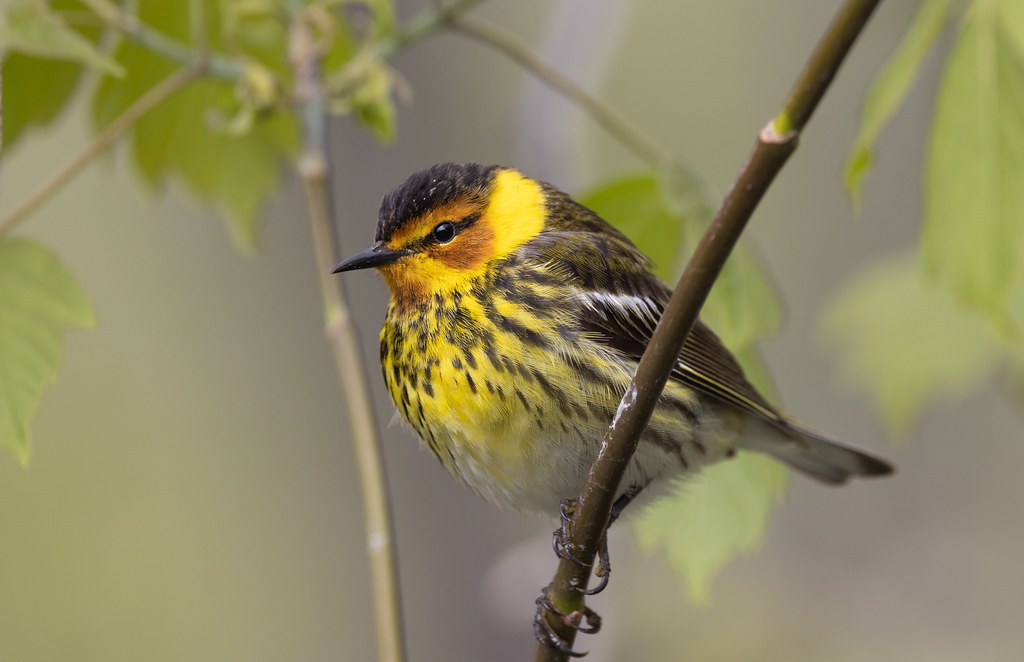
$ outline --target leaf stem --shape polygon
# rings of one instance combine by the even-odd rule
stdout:
[[[476,17],[457,15],[448,19],[453,28],[465,35],[504,54],[575,105],[655,171],[665,171],[673,162],[672,155],[631,124],[620,114],[574,81],[545,62],[525,43],[506,30]]]
[[[203,74],[207,71],[207,61],[198,59],[192,64],[173,73],[155,85],[139,98],[89,143],[84,149],[20,204],[0,220],[0,236],[5,235],[64,186],[129,129],[150,110]]]
[[[321,65],[323,53],[318,44],[311,15],[304,11],[293,15],[289,41],[289,58],[295,72],[297,108],[304,135],[304,146],[297,167],[305,186],[325,319],[325,334],[332,350],[345,395],[362,486],[368,552],[373,586],[379,658],[382,662],[401,662],[405,659],[403,627],[394,536],[386,479],[377,426],[367,383],[365,363],[360,352],[357,332],[347,305],[342,280],[331,275],[331,270],[340,258],[335,230],[329,141]]]
[[[641,359],[635,375],[624,396],[585,483],[570,527],[572,553],[583,565],[564,559],[560,562],[549,593],[550,600],[566,615],[581,608],[584,600],[579,590],[587,587],[592,565],[622,478],[692,325],[727,257],[772,181],[797,147],[799,134],[816,108],[849,50],[881,0],[846,0],[811,55],[779,114],[762,130],[756,144],[683,273]],[[567,656],[540,643],[535,659],[539,662],[566,660]],[[553,617],[548,623],[571,647],[577,632]]]

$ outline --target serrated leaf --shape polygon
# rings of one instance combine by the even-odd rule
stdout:
[[[14,51],[37,57],[61,59],[80,63],[120,77],[124,72],[119,64],[96,49],[92,42],[68,26],[60,16],[43,3],[24,1],[9,5],[0,18],[0,45],[5,53]]]
[[[657,273],[665,279],[675,272],[681,250],[682,218],[669,212],[661,197],[660,187],[656,179],[648,174],[638,174],[615,179],[577,198],[581,203],[594,211],[625,234],[647,255],[654,261]]]
[[[136,164],[147,182],[154,187],[173,179],[183,181],[190,192],[204,202],[223,206],[227,213],[231,235],[239,249],[248,254],[258,247],[257,213],[263,203],[278,187],[281,165],[297,152],[299,140],[297,127],[291,114],[280,113],[254,118],[247,133],[237,133],[239,104],[232,83],[204,78],[192,84],[166,100],[139,120],[133,130],[133,152]],[[123,42],[115,55],[129,73],[124,80],[103,79],[93,100],[93,119],[98,129],[107,125],[148,89],[172,72],[176,65],[132,42]],[[190,34],[189,16],[183,4],[143,0],[138,3],[138,18],[175,38],[187,40]],[[217,3],[206,3],[206,19],[212,47],[218,46],[220,20]]]
[[[678,495],[670,499],[661,499],[647,508],[634,526],[638,543],[644,550],[661,550],[684,581],[692,600],[701,603],[707,601],[712,580],[724,564],[739,552],[755,550],[763,538],[769,517],[775,503],[785,493],[788,482],[788,472],[782,465],[763,456],[741,452],[735,458],[706,468],[701,475],[681,484]]]
[[[985,310],[995,325],[1008,327],[1006,311],[1008,293],[1020,270],[1024,249],[1024,160],[1024,60],[1001,23],[995,2],[973,4],[949,59],[939,92],[925,173],[923,255],[930,272],[941,277],[963,301]]]
[[[46,125],[55,119],[68,102],[83,70],[81,66],[75,63],[55,60],[46,60],[15,53],[5,57],[2,65],[3,125],[3,148],[10,148],[20,137],[24,129],[32,125]],[[38,85],[39,80],[49,81],[46,85]],[[28,89],[32,90],[31,96],[23,93]]]
[[[825,314],[821,328],[824,338],[838,348],[842,373],[847,380],[868,392],[886,424],[895,435],[906,435],[927,405],[958,400],[990,376],[1006,359],[1006,348],[975,310],[957,303],[946,290],[926,281],[915,257],[899,256],[869,267],[837,293]]]
[[[55,380],[61,358],[63,334],[69,329],[94,327],[95,321],[90,304],[74,279],[55,255],[39,243],[24,238],[0,239],[0,444],[26,465],[31,455],[30,428],[45,387]]]
[[[3,110],[3,143],[5,149],[15,144],[25,128],[34,125],[45,125],[54,120],[69,101],[83,71],[82,65],[72,61],[39,58],[14,52],[5,55],[2,62]],[[84,12],[84,6],[76,0],[51,0],[49,6],[54,11],[69,11]],[[92,43],[96,42],[102,30],[98,25],[72,26],[82,37]],[[46,81],[46,85],[40,85],[39,81]]]
[[[860,187],[863,179],[873,167],[875,142],[882,130],[905,99],[926,57],[941,33],[947,19],[952,0],[924,0],[920,5],[899,47],[887,61],[874,80],[865,98],[861,113],[861,126],[850,152],[844,174],[844,183],[855,211],[860,212]]]

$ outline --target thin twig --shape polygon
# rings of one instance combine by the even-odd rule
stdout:
[[[87,145],[84,149],[18,206],[0,220],[0,237],[6,234],[51,197],[128,130],[150,110],[170,96],[204,74],[208,63],[204,60],[199,60],[188,66],[173,73],[158,83],[141,96]]]
[[[299,115],[304,131],[304,147],[298,166],[306,191],[325,319],[325,334],[333,352],[339,377],[344,389],[362,486],[366,524],[367,546],[371,569],[378,643],[378,658],[383,662],[401,662],[405,659],[403,626],[392,521],[379,435],[367,384],[366,369],[359,347],[357,332],[348,309],[341,279],[331,276],[331,269],[340,259],[335,231],[328,130],[321,67],[322,52],[313,26],[312,7],[293,16],[288,53],[295,73]]]
[[[453,20],[457,19],[485,0],[460,0],[447,5],[442,2],[436,2],[434,8],[424,10],[408,21],[394,37],[382,40],[378,45],[377,56],[384,60],[389,60],[399,53],[419,43],[442,29],[451,25]]]
[[[110,25],[151,51],[173,61],[184,63],[195,61],[206,49],[205,44],[201,43],[190,45],[173,38],[145,23],[135,16],[126,12],[119,6],[110,0],[82,0],[89,8]],[[213,77],[236,82],[245,75],[246,64],[240,60],[218,53],[210,53],[205,56],[207,63],[207,73]],[[193,17],[193,32],[197,24],[197,19]]]
[[[673,160],[672,155],[626,120],[622,115],[578,84],[542,60],[529,46],[509,32],[484,20],[472,16],[461,15],[449,17],[449,23],[459,32],[503,53],[575,105],[649,166],[659,172],[670,166]]]
[[[548,597],[564,615],[579,610],[583,604],[582,590],[589,582],[593,561],[622,477],[678,356],[686,337],[726,259],[769,186],[797,146],[798,137],[826,91],[834,75],[880,0],[847,0],[810,57],[780,113],[761,132],[756,145],[682,275],[621,402],[582,491],[571,526],[571,551],[582,567],[567,558],[560,562]],[[566,660],[568,656],[540,643],[534,660],[541,662]],[[551,617],[549,624],[571,647],[576,631]]]

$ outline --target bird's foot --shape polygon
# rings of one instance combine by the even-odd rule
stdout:
[[[554,629],[549,621],[549,616],[555,618],[564,626],[585,634],[593,634],[599,631],[601,626],[601,617],[590,608],[585,606],[568,614],[562,613],[553,603],[549,595],[551,584],[543,589],[542,594],[536,600],[537,608],[534,623],[534,630],[535,636],[539,642],[566,655],[573,657],[582,657],[588,653],[573,651],[570,644]]]

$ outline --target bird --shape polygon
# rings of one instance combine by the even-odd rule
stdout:
[[[553,185],[530,178],[514,168],[472,163],[441,163],[415,173],[381,200],[373,244],[336,265],[334,273],[373,268],[383,277],[391,295],[380,337],[381,370],[388,392],[399,413],[449,473],[488,501],[511,509],[560,517],[563,525],[553,539],[559,556],[573,558],[566,525],[607,429],[671,295],[671,288],[652,272],[653,262],[615,227]],[[888,462],[872,453],[823,437],[769,403],[747,379],[740,364],[710,327],[698,319],[687,337],[652,416],[625,471],[611,515],[613,521],[637,496],[656,498],[665,488],[741,451],[761,452],[820,482],[839,486],[853,477],[885,476],[894,470]],[[541,595],[534,629],[542,642],[575,656],[547,625],[542,612],[556,609]],[[599,553],[600,587],[583,591],[589,595],[604,587],[609,572],[606,537]]]
[[[554,186],[528,177],[514,168],[472,163],[442,163],[415,173],[382,199],[372,246],[338,263],[333,273],[375,268],[391,292],[380,340],[380,358],[384,382],[399,413],[452,475],[488,501],[520,511],[557,515],[562,501],[579,493],[602,439],[672,292],[652,271],[652,262],[622,232]],[[819,435],[770,404],[748,381],[739,363],[708,325],[698,320],[687,338],[664,391],[626,471],[618,497],[637,494],[748,450],[764,453],[821,482],[838,485],[852,477],[888,475],[894,468],[878,456]]]

